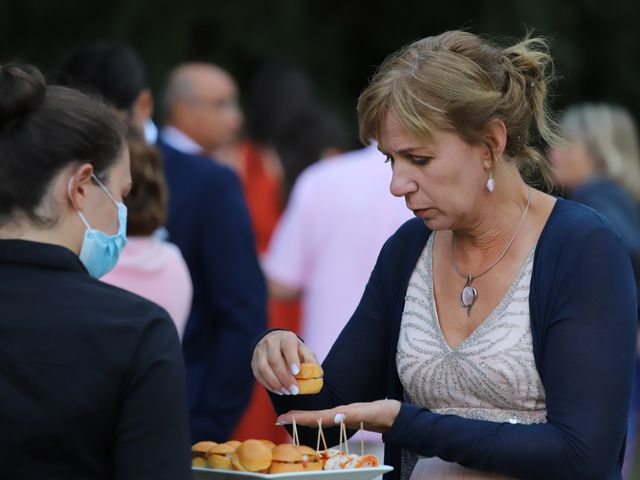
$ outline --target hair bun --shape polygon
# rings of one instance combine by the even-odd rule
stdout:
[[[46,83],[43,75],[36,67],[29,65],[17,65],[8,65],[0,66],[0,128],[5,124],[30,113],[38,108],[44,99],[46,91]]]

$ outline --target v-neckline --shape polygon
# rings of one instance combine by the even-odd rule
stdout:
[[[537,243],[532,247],[511,284],[499,302],[471,333],[466,337],[456,346],[452,347],[446,339],[442,330],[437,309],[434,286],[433,256],[434,232],[432,232],[427,242],[427,259],[426,269],[428,273],[427,280],[427,287],[430,297],[429,308],[431,311],[431,317],[435,324],[435,329],[442,343],[450,353],[458,352],[470,341],[481,333],[485,329],[487,325],[491,324],[499,312],[504,309],[506,305],[511,299],[519,283],[526,272],[526,267],[533,259],[537,245]]]

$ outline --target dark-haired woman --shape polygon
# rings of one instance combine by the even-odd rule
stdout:
[[[39,70],[28,66],[2,66],[0,70],[0,334],[0,479],[190,479],[189,440],[183,362],[175,328],[166,312],[151,302],[96,280],[113,267],[126,240],[126,207],[121,203],[132,186],[124,127],[115,111],[79,92],[62,87],[47,87]]]

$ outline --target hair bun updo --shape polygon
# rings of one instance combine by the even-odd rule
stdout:
[[[9,123],[31,113],[41,105],[45,97],[46,91],[46,83],[43,75],[36,67],[28,65],[5,65],[0,67],[0,129],[2,129]]]

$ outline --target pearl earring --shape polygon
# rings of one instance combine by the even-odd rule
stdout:
[[[492,173],[490,170],[489,174],[489,178],[486,183],[486,187],[489,192],[493,192],[495,188],[495,182],[492,175]]]

